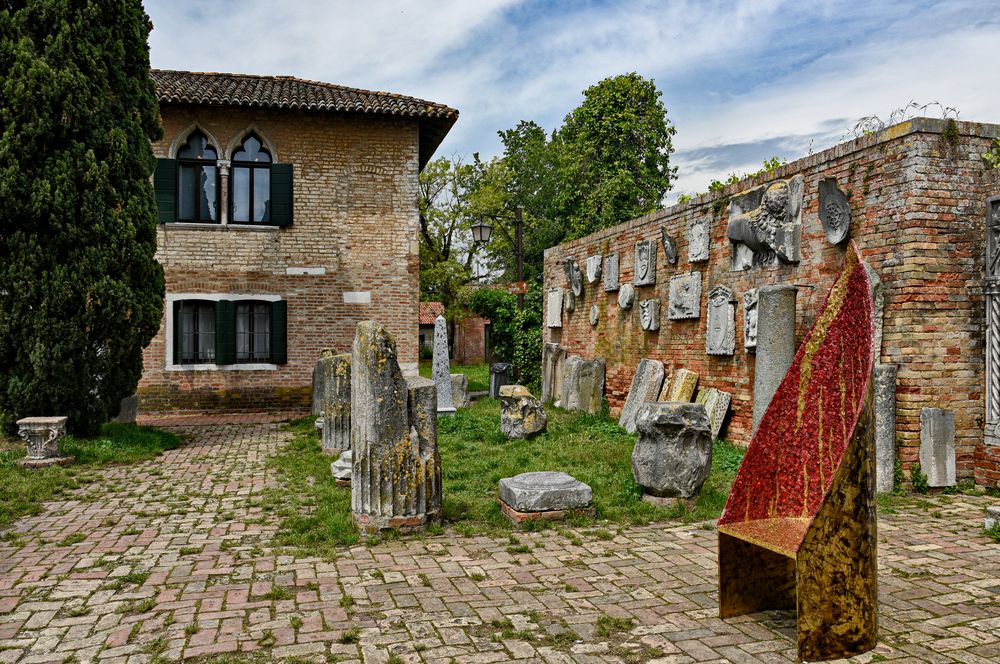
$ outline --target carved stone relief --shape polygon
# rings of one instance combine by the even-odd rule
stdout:
[[[757,339],[757,317],[758,289],[754,288],[749,290],[743,295],[744,317],[744,348],[747,353],[752,353],[756,351]]]
[[[571,258],[566,260],[565,265],[566,274],[570,284],[570,289],[575,297],[582,297],[583,293],[583,276],[576,259]]]
[[[801,218],[804,176],[797,175],[788,180],[780,180],[750,190],[733,198],[730,203],[727,236],[733,244],[732,269],[737,271],[783,263],[799,263],[801,235]]]
[[[626,310],[632,307],[634,301],[635,293],[634,287],[631,284],[627,283],[621,285],[618,297],[618,302],[619,306],[622,310]]]
[[[655,331],[659,329],[660,325],[660,302],[657,298],[640,301],[640,322],[641,326],[644,331]]]
[[[701,281],[701,272],[692,272],[671,277],[669,291],[668,319],[673,320],[700,318]]]
[[[635,268],[634,285],[639,286],[656,284],[656,243],[650,240],[644,240],[636,243],[635,250]]]
[[[546,313],[547,315],[546,321],[549,328],[562,328],[563,289],[559,288],[550,288],[547,293]]]
[[[589,319],[591,326],[596,326],[599,321],[599,309],[596,304],[591,306],[589,314]]]
[[[709,294],[707,311],[708,321],[706,331],[706,353],[710,355],[733,355],[735,347],[735,302],[732,292],[724,286],[715,287]]]
[[[850,224],[850,208],[847,196],[838,188],[836,178],[829,177],[822,180],[819,184],[819,217],[827,239],[830,243],[835,245],[841,243],[849,236]]]
[[[987,445],[1000,446],[1000,196],[987,200],[987,214],[986,221],[987,233],[984,292],[986,301],[986,390],[985,409],[986,413],[985,438]]]
[[[573,313],[575,310],[576,297],[575,296],[572,289],[565,291],[564,296],[564,308],[567,313]]]
[[[666,260],[671,264],[676,264],[678,257],[677,247],[675,242],[671,236],[667,232],[666,227],[661,227],[662,244],[663,246]]]
[[[707,216],[692,220],[688,227],[688,236],[689,262],[693,263],[697,262],[701,262],[709,260],[710,241],[710,220]]]
[[[619,291],[619,255],[615,253],[604,257],[604,290],[607,292]]]
[[[602,256],[598,254],[592,256],[588,256],[586,260],[586,278],[588,284],[595,284],[600,278],[602,271]]]

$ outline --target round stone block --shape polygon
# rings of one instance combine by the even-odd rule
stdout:
[[[502,478],[499,483],[500,498],[507,505],[520,512],[534,512],[575,509],[586,507],[590,504],[592,497],[591,487],[562,472],[543,471],[525,473],[509,478]]]

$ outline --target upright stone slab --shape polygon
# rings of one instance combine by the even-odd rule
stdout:
[[[548,328],[562,328],[563,295],[563,290],[560,288],[550,288],[547,293],[546,312],[546,320]]]
[[[712,455],[712,439],[709,420],[704,406],[694,403],[658,402],[644,404],[637,413],[636,424],[638,438],[631,457],[633,473],[636,481],[647,494],[658,497],[692,498],[699,491],[710,471]]]
[[[439,414],[448,415],[454,414],[455,409],[452,391],[449,357],[449,345],[446,319],[442,316],[438,316],[435,322],[432,375],[437,391],[437,408]]]
[[[876,452],[876,488],[879,493],[889,493],[893,491],[896,453],[896,400],[897,366],[892,364],[877,364],[874,370],[875,444]]]
[[[758,288],[753,288],[744,293],[743,297],[744,313],[744,348],[746,353],[752,353],[756,352],[757,338],[758,300]]]
[[[690,402],[695,393],[699,377],[698,373],[682,368],[674,373],[672,380],[669,384],[665,384],[659,400],[669,402]]]
[[[732,292],[727,288],[721,285],[714,288],[710,293],[708,299],[708,323],[706,329],[706,336],[705,347],[707,355],[733,355],[735,348],[735,302]]]
[[[511,439],[522,439],[531,437],[544,431],[547,425],[547,417],[540,401],[534,397],[526,387],[519,385],[505,385],[500,390],[501,412],[501,432]]]
[[[731,403],[732,396],[730,393],[715,389],[711,389],[707,399],[704,404],[708,415],[710,426],[710,431],[713,438],[719,438]]]
[[[875,332],[873,345],[876,363],[880,362],[883,337],[885,301],[884,300],[884,291],[882,282],[876,271],[866,262],[865,267],[869,280],[873,299]]]
[[[499,398],[501,387],[511,382],[511,371],[512,365],[509,363],[493,363],[490,368],[489,385],[489,393],[492,398]]]
[[[668,319],[673,320],[692,319],[700,317],[701,282],[701,273],[696,271],[671,277],[669,284]]]
[[[561,408],[572,411],[584,411],[594,414],[601,413],[605,379],[605,362],[599,359],[588,360],[575,356],[569,356],[566,360],[562,387]]]
[[[355,522],[364,534],[372,534],[384,529],[417,530],[440,518],[441,484],[440,459],[437,448],[437,396],[435,384],[429,379],[414,377],[405,381],[398,364],[395,340],[383,327],[372,321],[359,322],[353,347],[351,380],[352,404],[352,509]]]
[[[541,399],[543,403],[551,403],[561,398],[563,371],[563,363],[566,357],[566,351],[559,344],[548,342],[543,345]]]
[[[921,471],[926,474],[929,487],[943,487],[956,485],[955,425],[953,412],[936,408],[922,408],[920,415],[920,451],[919,455]]]
[[[604,257],[604,288],[605,292],[614,292],[619,290],[619,256],[616,252]]]
[[[322,448],[325,453],[339,454],[351,448],[351,354],[335,354],[331,349],[323,349],[314,369],[314,385],[320,385],[322,389],[320,397],[320,414],[323,424],[321,432]]]
[[[696,218],[691,221],[688,228],[689,252],[689,263],[703,262],[709,260],[710,244],[710,228],[711,218],[705,215]]]
[[[132,395],[121,400],[118,413],[112,421],[121,424],[135,424],[137,419],[139,402],[137,393]]]
[[[755,430],[781,381],[793,360],[797,349],[795,339],[796,305],[797,287],[787,284],[761,286],[758,290],[758,313],[756,359],[754,385],[753,420]]]
[[[656,281],[656,260],[657,254],[655,241],[650,240],[643,240],[636,243],[635,248],[634,286],[654,285]]]
[[[586,279],[588,284],[596,284],[601,277],[602,269],[602,257],[600,253],[592,256],[588,256],[586,260]]]
[[[625,402],[620,413],[619,424],[630,433],[635,433],[635,419],[641,406],[645,403],[657,400],[663,383],[664,375],[663,363],[657,360],[644,358],[640,360],[635,373]]]
[[[314,366],[312,377],[312,400],[311,415],[322,417],[323,407],[323,399],[326,392],[325,382],[326,372],[324,363],[326,359],[336,354],[333,349],[325,348],[320,351],[319,358]]]
[[[456,408],[468,408],[470,401],[468,391],[468,377],[464,374],[451,374],[451,382],[454,404]]]

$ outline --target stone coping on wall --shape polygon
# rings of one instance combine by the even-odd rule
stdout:
[[[917,117],[904,121],[878,131],[834,146],[783,165],[774,170],[741,180],[726,187],[720,191],[700,194],[687,202],[656,210],[647,214],[577,239],[567,241],[546,249],[544,253],[546,258],[554,251],[564,251],[612,237],[628,229],[640,227],[677,214],[685,208],[695,208],[709,205],[716,201],[778,179],[784,179],[812,168],[823,163],[836,160],[881,144],[897,140],[916,133],[943,134],[950,122],[954,122],[960,136],[969,136],[992,139],[1000,138],[1000,124],[946,120],[923,117]]]

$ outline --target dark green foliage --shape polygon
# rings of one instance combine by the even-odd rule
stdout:
[[[524,311],[518,311],[516,296],[499,289],[479,289],[470,296],[468,306],[476,313],[491,320],[490,340],[495,361],[511,362],[515,367],[518,382],[537,392],[541,377],[542,324],[542,287],[533,281],[525,298]]]
[[[929,487],[927,475],[921,471],[920,463],[913,463],[910,468],[911,472],[911,481],[914,492],[924,494],[929,493]]]
[[[149,72],[147,37],[151,24],[138,1],[7,0],[0,4],[0,359],[0,409],[15,415],[68,415],[72,431],[92,433],[116,411],[120,400],[134,391],[142,370],[141,351],[159,328],[164,291],[163,272],[154,260],[157,213],[149,177],[155,167],[149,141],[161,137],[158,108]]]

